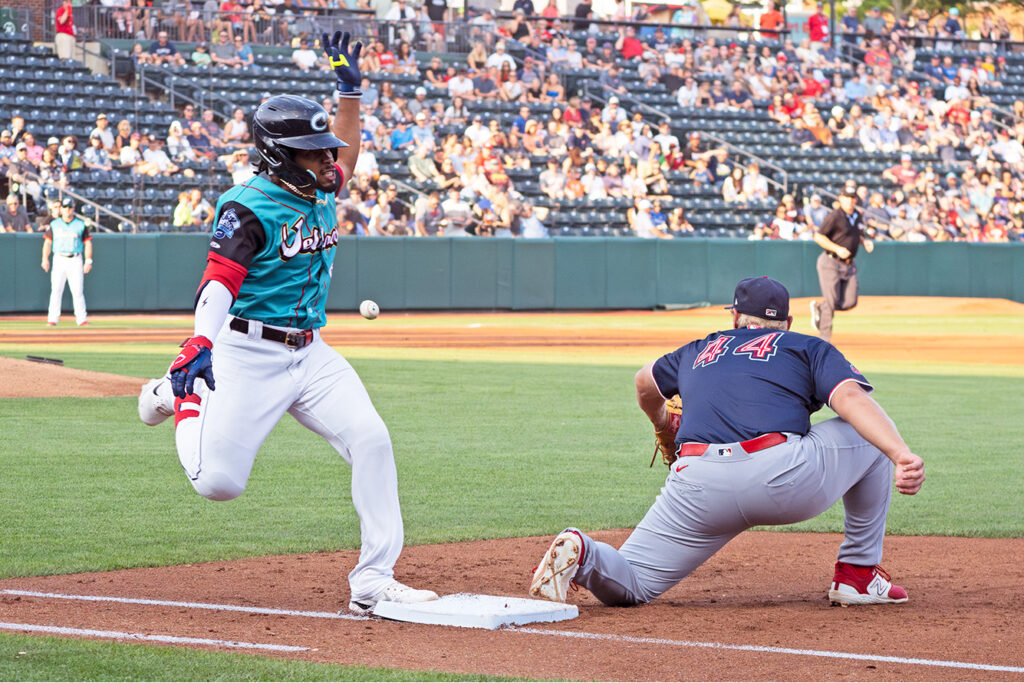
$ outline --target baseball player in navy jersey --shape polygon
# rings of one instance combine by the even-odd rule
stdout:
[[[293,96],[274,96],[257,107],[252,120],[254,143],[260,157],[257,175],[225,192],[218,201],[207,266],[196,294],[194,336],[187,340],[166,376],[145,384],[138,400],[141,421],[152,426],[174,415],[178,457],[196,492],[211,500],[226,501],[242,494],[259,447],[285,412],[327,440],[352,468],[352,500],[361,524],[361,556],[349,576],[352,612],[368,613],[378,601],[419,602],[437,599],[435,592],[410,588],[393,579],[393,567],[403,547],[403,528],[391,442],[388,432],[351,364],[321,340],[319,329],[325,324],[325,304],[338,242],[335,195],[351,175],[359,153],[359,42],[349,52],[349,34],[340,32],[322,41],[338,79],[339,107],[330,130],[326,110],[315,101]]]
[[[93,263],[92,240],[88,226],[79,218],[75,216],[75,201],[68,196],[61,201],[60,216],[51,221],[44,235],[41,268],[51,274],[51,291],[48,309],[47,326],[56,326],[59,321],[65,283],[70,287],[76,321],[79,326],[88,325],[86,303],[84,293],[84,275],[91,271]]]
[[[595,541],[574,527],[557,535],[535,572],[529,592],[535,596],[563,602],[571,581],[587,589],[606,605],[624,606],[650,602],[683,579],[739,533],[753,526],[790,524],[815,517],[842,497],[845,509],[844,536],[828,598],[842,605],[905,603],[908,594],[879,567],[892,480],[901,494],[914,495],[924,482],[923,461],[910,450],[885,412],[870,396],[871,384],[835,347],[819,338],[792,332],[788,290],[770,278],[749,278],[738,284],[732,308],[733,327],[682,347],[643,367],[636,375],[637,400],[659,433],[667,428],[666,398],[678,394],[682,403],[668,478],[653,506],[620,549]],[[840,416],[811,426],[809,416],[826,404]]]

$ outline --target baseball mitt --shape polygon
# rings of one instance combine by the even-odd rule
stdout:
[[[664,402],[668,419],[665,426],[662,430],[655,430],[655,448],[650,467],[652,467],[660,451],[663,463],[669,466],[677,459],[675,439],[680,423],[682,408],[681,400],[678,394]]]

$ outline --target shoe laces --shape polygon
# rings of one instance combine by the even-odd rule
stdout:
[[[873,568],[874,572],[880,575],[887,581],[891,583],[891,577],[889,573],[879,565],[875,565]]]

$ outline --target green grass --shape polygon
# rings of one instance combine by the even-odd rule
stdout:
[[[331,665],[299,660],[182,649],[158,646],[6,634],[0,634],[0,681],[220,681],[436,681],[517,680],[476,675],[462,675],[439,672],[416,672],[393,669]]]

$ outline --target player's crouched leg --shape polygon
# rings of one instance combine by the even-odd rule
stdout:
[[[197,493],[212,501],[227,501],[238,497],[245,491],[246,482],[240,482],[226,473],[214,472],[216,473],[202,473],[198,479],[191,479],[192,484]]]

